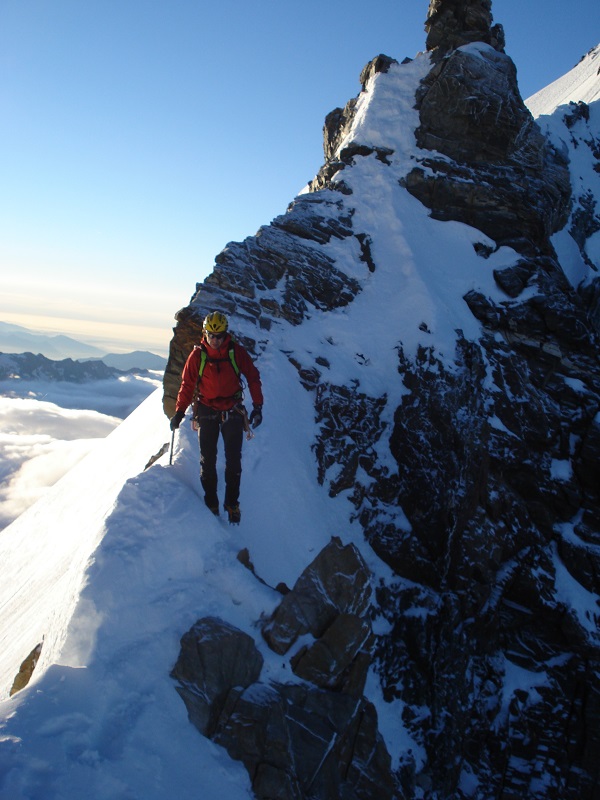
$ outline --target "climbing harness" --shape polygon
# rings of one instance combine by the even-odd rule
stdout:
[[[242,416],[244,429],[246,436],[246,440],[249,441],[254,437],[254,433],[251,428],[246,408],[243,404],[239,403],[231,409],[227,411],[215,411],[211,414],[202,416],[206,419],[219,420],[221,424],[226,423],[232,413],[237,412]],[[192,420],[192,428],[197,432],[200,428],[200,421],[197,415],[197,409]]]

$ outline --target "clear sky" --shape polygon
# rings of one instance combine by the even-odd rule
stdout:
[[[359,71],[380,52],[401,60],[424,49],[428,0],[305,0],[301,3],[181,0],[0,0],[0,320],[44,331],[65,333],[115,351],[141,348],[165,353],[177,310],[187,304],[197,285],[212,270],[214,258],[228,242],[245,239],[280,214],[323,163],[322,128],[326,114],[360,92]],[[600,39],[600,12],[597,0],[494,0],[494,21],[504,25],[508,52],[517,65],[522,96],[528,97],[571,69]]]

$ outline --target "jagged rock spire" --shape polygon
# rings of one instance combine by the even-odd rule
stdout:
[[[499,51],[504,53],[504,32],[501,25],[492,25],[491,0],[430,0],[428,14],[425,24],[427,34],[426,47],[428,51],[436,50],[441,54],[472,42],[479,41],[489,44]]]
[[[560,154],[546,143],[519,93],[516,66],[503,50],[503,27],[492,25],[491,0],[430,0],[429,15],[426,22],[427,44],[434,66],[422,81],[416,96],[420,124],[416,131],[416,141],[421,151],[431,151],[427,167],[417,166],[406,176],[405,186],[439,219],[460,221],[484,232],[497,243],[511,246],[521,253],[533,247],[546,254],[552,253],[549,237],[564,226],[569,214],[571,191],[568,170]],[[473,43],[490,45],[477,51],[463,46]],[[455,162],[454,168],[448,168],[447,157]],[[499,181],[499,168],[505,177]]]

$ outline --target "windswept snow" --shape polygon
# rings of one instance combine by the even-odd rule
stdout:
[[[41,501],[30,508],[0,534],[0,561],[10,569],[10,580],[3,581],[0,590],[0,697],[5,697],[15,675],[14,666],[39,642],[44,641],[39,667],[40,671],[60,656],[70,618],[78,599],[86,565],[91,555],[102,539],[105,523],[125,482],[143,469],[150,455],[159,449],[166,432],[148,425],[147,414],[157,413],[157,389],[123,425],[119,426],[105,439],[75,468],[66,474]]]
[[[409,160],[415,149],[414,131],[419,123],[418,112],[415,108],[415,91],[418,84],[426,75],[431,68],[430,55],[423,55],[404,65],[394,64],[390,65],[388,72],[374,74],[358,97],[353,122],[349,133],[340,143],[337,150],[338,154],[351,143],[373,147],[392,148],[396,160],[400,155],[405,160]]]
[[[526,102],[542,131],[556,149],[568,160],[575,214],[580,213],[582,206],[597,215],[598,210],[596,198],[600,197],[600,174],[597,170],[597,145],[591,132],[600,130],[600,44],[584,56],[578,65],[564,76],[531,97]],[[583,252],[570,234],[571,225],[568,224],[551,238],[562,268],[573,287],[577,288],[597,279],[600,268],[600,232],[591,227],[583,245]],[[574,119],[573,114],[582,111],[581,119]],[[583,110],[579,105],[583,103],[587,105]]]
[[[558,107],[579,102],[590,104],[600,99],[600,82],[599,78],[600,64],[600,44],[588,52],[573,69],[526,100],[526,104],[534,117],[553,114]]]

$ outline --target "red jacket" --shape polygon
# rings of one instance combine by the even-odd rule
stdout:
[[[241,381],[232,364],[229,354],[231,339],[229,333],[218,349],[209,346],[204,337],[200,346],[196,346],[190,354],[183,369],[181,383],[176,402],[176,411],[185,411],[193,400],[196,386],[198,386],[198,398],[203,404],[215,409],[225,411],[231,409],[240,399]],[[263,405],[262,385],[259,372],[245,348],[235,341],[233,345],[235,361],[241,373],[246,379],[253,404]],[[202,375],[199,379],[202,349],[208,354]]]

